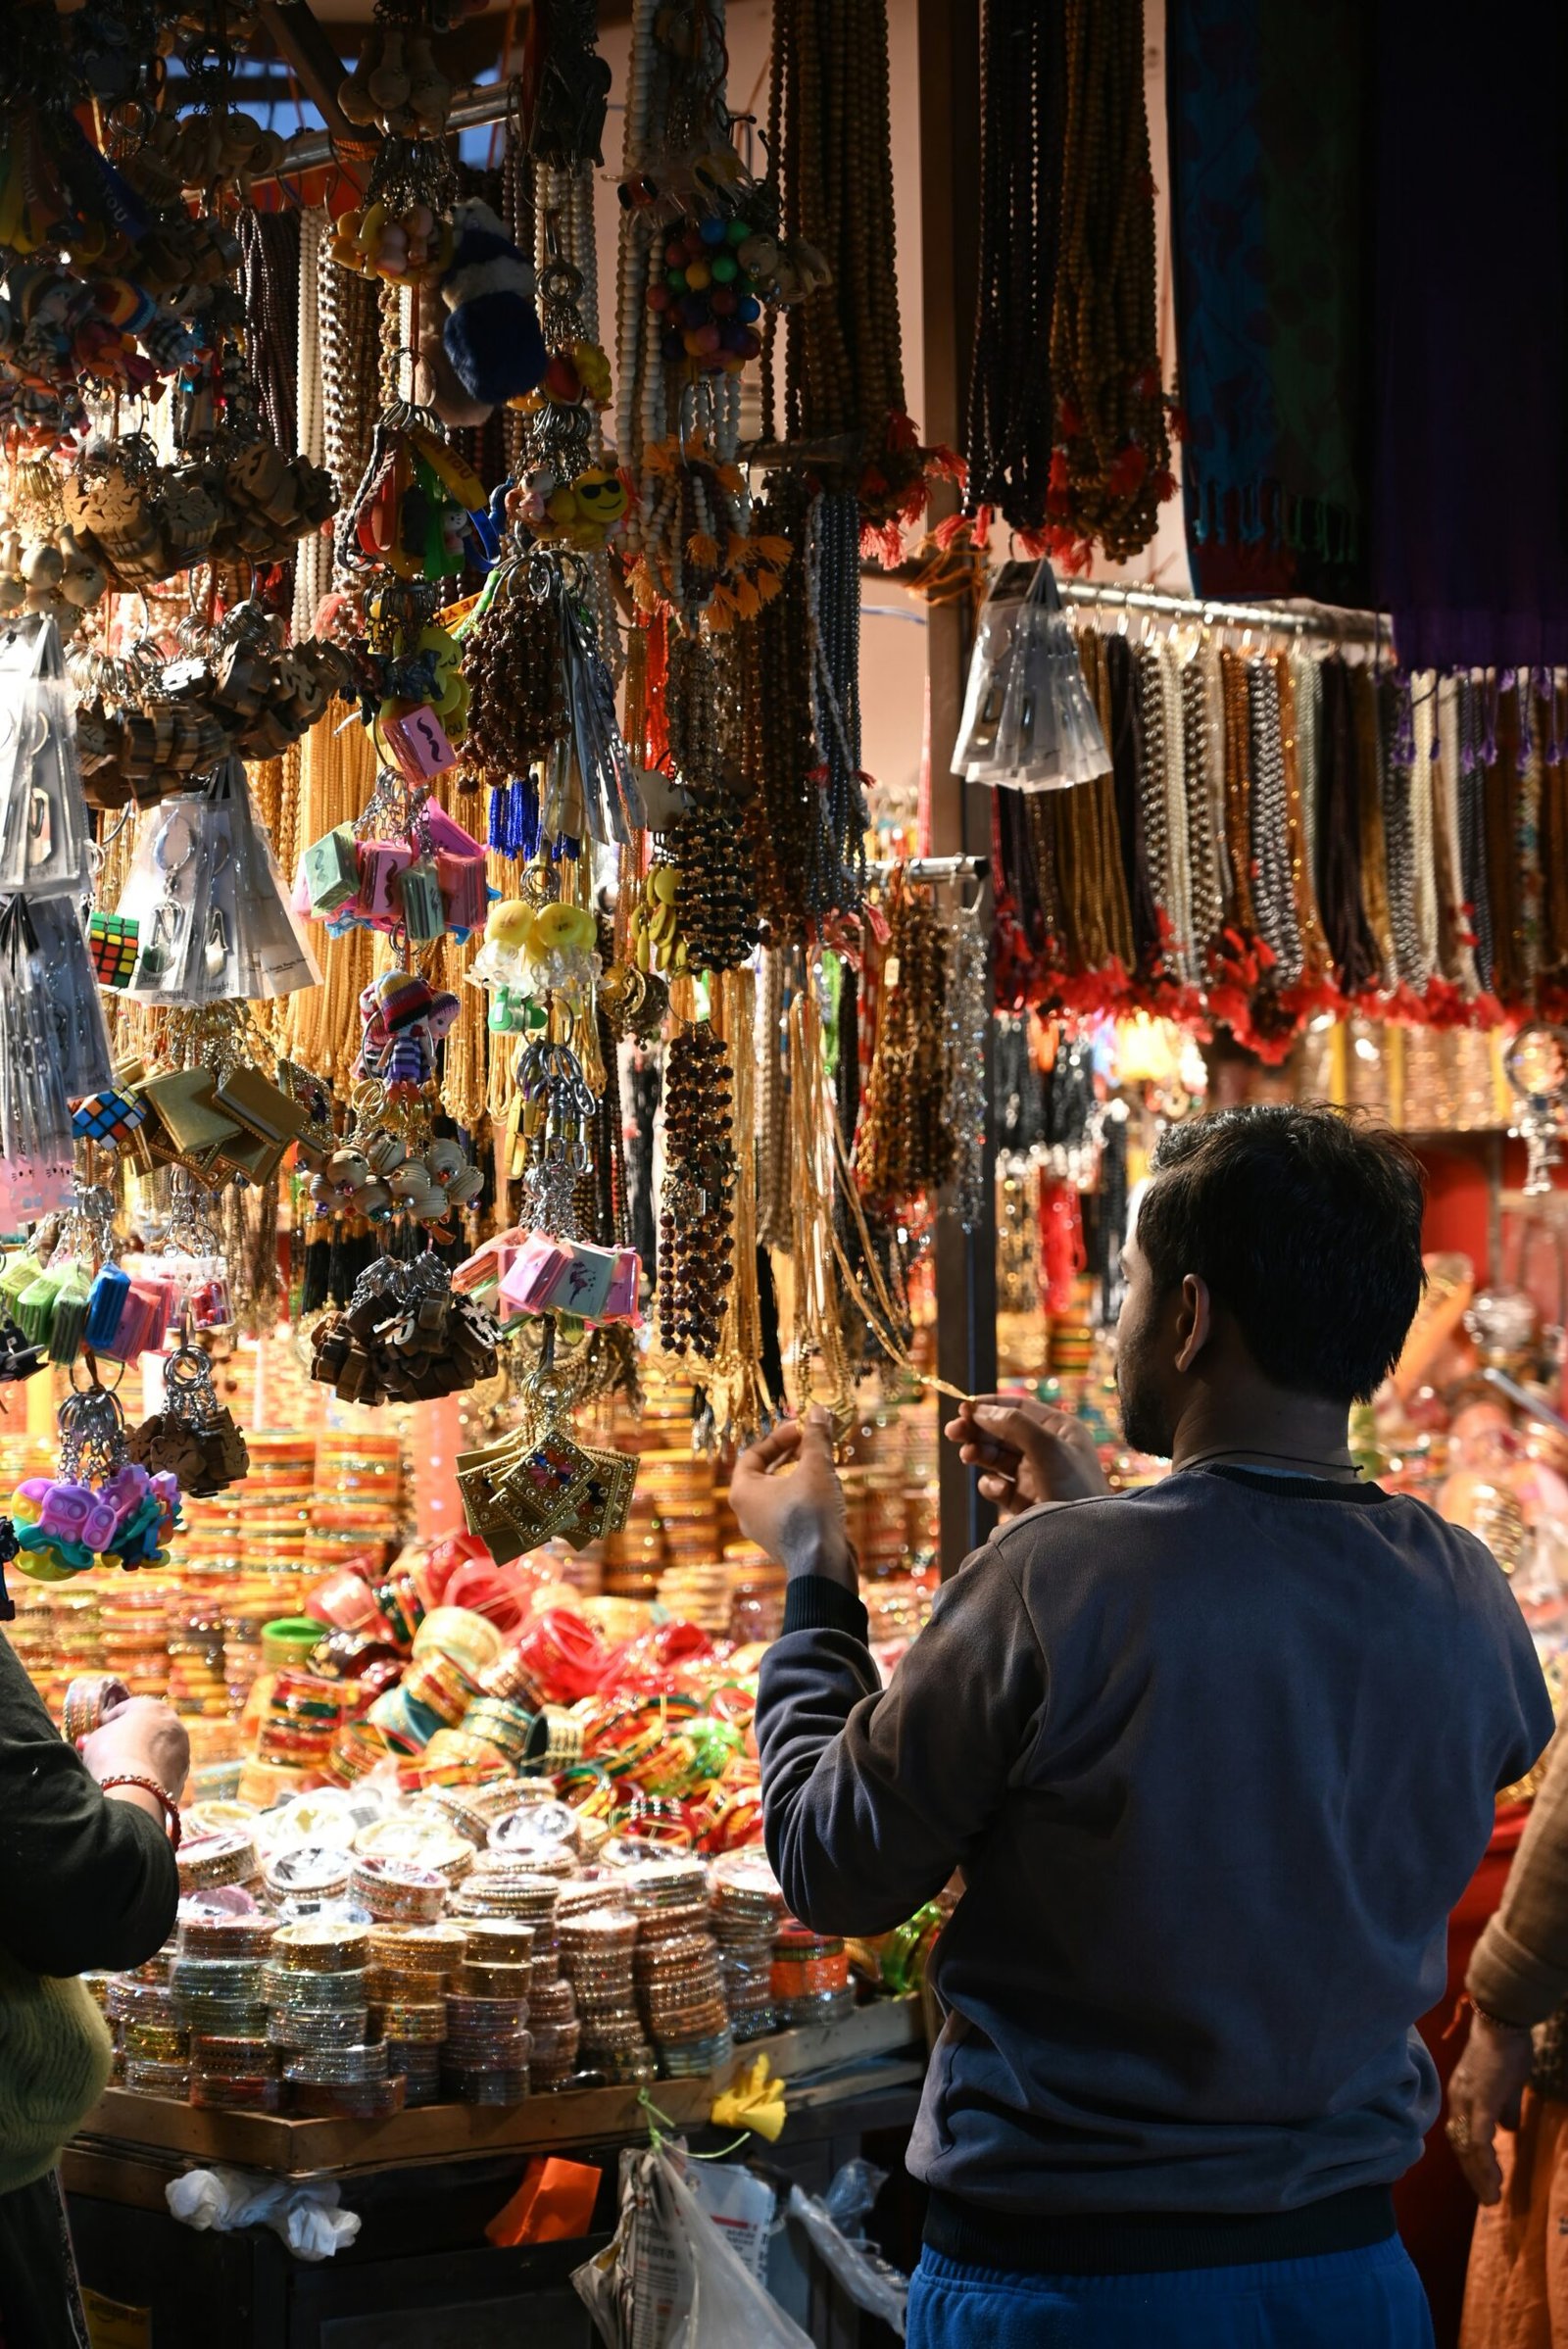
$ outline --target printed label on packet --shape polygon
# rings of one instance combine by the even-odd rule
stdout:
[[[425,705],[385,721],[381,731],[403,774],[409,781],[422,782],[457,765],[457,756],[434,710]]]
[[[150,2349],[152,2338],[152,2311],[113,2301],[85,2287],[81,2295],[92,2349]]]

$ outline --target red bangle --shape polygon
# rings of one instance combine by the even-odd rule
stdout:
[[[154,1795],[163,1806],[166,1817],[166,1830],[172,1849],[177,1852],[181,1841],[181,1819],[178,1805],[163,1786],[150,1776],[121,1773],[99,1781],[101,1793],[106,1793],[114,1787],[134,1787]]]

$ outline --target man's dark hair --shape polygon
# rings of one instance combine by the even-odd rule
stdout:
[[[1203,1278],[1215,1302],[1231,1312],[1259,1370],[1280,1387],[1344,1402],[1368,1399],[1396,1362],[1424,1287],[1421,1247],[1424,1182],[1417,1160],[1398,1137],[1323,1106],[1254,1105],[1232,1108],[1169,1127],[1155,1148],[1137,1224],[1136,1239],[1163,1295],[1189,1274]]]

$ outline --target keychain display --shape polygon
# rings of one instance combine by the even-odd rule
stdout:
[[[551,356],[538,388],[518,403],[524,417],[516,478],[501,495],[505,516],[542,544],[587,554],[601,549],[620,530],[630,501],[613,464],[604,462],[596,446],[599,416],[611,401],[611,371],[605,352],[585,331],[581,308],[584,286],[582,273],[560,253],[554,217],[546,220],[546,240],[554,248],[540,277],[543,333]]]
[[[465,1294],[493,1298],[503,1313],[504,1335],[519,1316],[564,1314],[590,1325],[638,1322],[641,1264],[635,1248],[604,1248],[582,1241],[564,1242],[546,1234],[515,1229],[493,1238],[457,1269],[453,1284]]]
[[[541,890],[539,902],[523,897],[493,904],[488,914],[484,945],[466,973],[468,983],[483,988],[489,996],[488,1026],[497,1033],[521,1033],[543,1022],[545,999],[559,998],[578,1009],[585,1005],[601,973],[597,919],[588,909],[545,897]]]
[[[217,1400],[209,1357],[186,1337],[163,1361],[165,1407],[133,1430],[128,1444],[130,1458],[145,1469],[174,1475],[183,1493],[206,1498],[240,1481],[249,1472],[250,1456],[245,1441],[230,1412]]]
[[[250,601],[235,607],[216,629],[185,631],[186,649],[166,661],[155,647],[139,646],[123,659],[85,661],[77,716],[77,754],[88,803],[113,811],[132,801],[142,807],[189,787],[230,754],[249,760],[277,757],[322,716],[333,697],[350,692],[355,672],[347,652],[331,642],[306,638],[284,647],[279,621]]]
[[[483,1178],[457,1141],[436,1137],[420,1150],[413,1150],[395,1133],[383,1131],[371,1134],[363,1147],[351,1143],[333,1152],[313,1176],[308,1194],[318,1215],[346,1214],[365,1218],[373,1225],[386,1225],[403,1215],[433,1229],[447,1225],[454,1210],[469,1203],[482,1188]]]
[[[397,399],[384,410],[375,426],[366,472],[338,521],[337,563],[349,574],[382,569],[403,582],[433,584],[458,578],[468,559],[487,563],[495,544],[486,492],[477,476],[450,444],[443,424],[433,411]]]
[[[34,1580],[65,1581],[101,1563],[132,1567],[167,1563],[168,1553],[162,1546],[181,1522],[178,1479],[166,1472],[150,1473],[129,1458],[122,1411],[115,1394],[99,1383],[92,1363],[90,1385],[73,1391],[59,1407],[60,1470],[55,1478],[28,1477],[13,1493],[9,1514],[19,1542],[18,1569]]]
[[[93,972],[100,985],[118,990],[126,987],[134,970],[138,948],[139,930],[134,921],[94,908],[89,916],[88,949]]]
[[[312,1378],[333,1387],[340,1399],[373,1404],[387,1400],[429,1400],[472,1386],[495,1373],[498,1331],[492,1319],[472,1300],[454,1296],[450,1272],[437,1256],[425,1252],[410,1261],[382,1255],[361,1275],[347,1308],[318,1324],[313,1336]]]
[[[329,521],[337,509],[332,475],[302,458],[289,460],[261,438],[248,437],[219,465],[182,460],[166,465],[149,443],[122,439],[89,446],[64,489],[64,514],[77,544],[101,563],[113,588],[144,590],[209,560],[238,559],[251,565],[286,557],[300,537]]]
[[[456,1464],[457,1480],[469,1531],[483,1541],[497,1563],[503,1564],[549,1540],[562,1540],[574,1549],[620,1530],[626,1522],[636,1476],[636,1460],[628,1454],[582,1445],[569,1431],[570,1381],[557,1369],[554,1319],[545,1320],[541,1363],[521,1385],[522,1424],[496,1443],[460,1453]]]
[[[277,1062],[277,1081],[268,1078],[251,1058],[251,1041],[236,1016],[238,1006],[220,1002],[185,1015],[191,1024],[174,1039],[179,1058],[149,1071],[138,1060],[122,1064],[116,1072],[116,1088],[145,1114],[119,1122],[113,1138],[126,1145],[142,1169],[170,1162],[206,1190],[237,1174],[261,1183],[276,1172],[291,1143],[314,1156],[317,1145],[311,1139],[313,1109],[307,1073]]]
[[[417,971],[388,971],[362,994],[360,1006],[364,1027],[357,1075],[392,1091],[419,1092],[434,1082],[436,1047],[456,1019],[460,1006],[457,997],[434,989]]]
[[[519,1138],[523,1149],[522,1197],[530,1228],[557,1239],[571,1240],[577,1236],[577,1193],[589,1165],[588,1140],[596,1105],[579,1058],[568,1044],[541,1037],[519,1050],[514,1072],[515,1093],[520,1106]]]
[[[428,944],[449,931],[461,940],[485,922],[489,902],[484,850],[432,795],[422,780],[412,783],[389,768],[383,768],[358,829],[342,825],[310,845],[303,853],[293,895],[294,912],[323,920],[336,933],[355,925],[402,935],[412,944]]]

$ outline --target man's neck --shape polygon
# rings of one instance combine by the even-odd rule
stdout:
[[[1301,1473],[1346,1474],[1355,1467],[1348,1446],[1346,1411],[1331,1402],[1283,1394],[1250,1397],[1230,1410],[1204,1400],[1184,1416],[1177,1429],[1172,1453],[1173,1470],[1215,1459],[1242,1466],[1250,1462],[1269,1467],[1295,1467]]]

